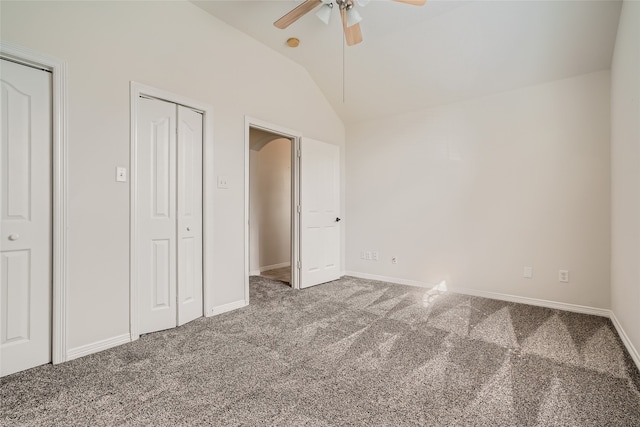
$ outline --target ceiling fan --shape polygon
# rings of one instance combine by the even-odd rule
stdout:
[[[338,6],[341,17],[346,41],[348,46],[352,46],[363,41],[362,34],[359,23],[362,19],[355,9],[355,5],[364,6],[371,0],[305,0],[305,1],[277,20],[274,24],[277,28],[284,29],[318,6],[322,5],[322,8],[318,11],[317,16],[328,25],[334,3]],[[412,5],[421,6],[425,4],[427,0],[393,0],[395,1]]]

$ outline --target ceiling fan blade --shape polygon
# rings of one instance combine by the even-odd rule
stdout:
[[[395,1],[403,3],[417,6],[421,6],[425,4],[426,2],[426,0],[393,0]]]
[[[352,27],[347,27],[347,17],[345,9],[341,9],[341,15],[345,37],[348,46],[352,46],[357,44],[363,41],[361,29],[359,23],[351,26]]]
[[[280,29],[284,29],[299,19],[304,15],[323,3],[322,0],[306,0],[305,2],[299,5],[288,13],[283,16],[274,23],[274,27],[275,26]]]

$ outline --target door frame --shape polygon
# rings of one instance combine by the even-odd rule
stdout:
[[[214,314],[214,306],[208,297],[208,289],[212,287],[212,278],[209,257],[212,253],[213,237],[213,198],[205,196],[211,189],[215,188],[213,146],[213,109],[211,105],[131,80],[130,85],[130,184],[130,278],[130,333],[132,341],[139,339],[139,311],[137,307],[139,302],[138,293],[139,285],[137,281],[138,274],[137,251],[137,214],[138,210],[137,197],[137,156],[138,144],[136,131],[138,123],[137,113],[140,96],[150,97],[180,105],[199,111],[203,114],[203,149],[202,153],[203,173],[202,205],[203,209],[202,233],[203,299],[203,315],[207,317]]]
[[[0,46],[0,57],[23,65],[35,67],[51,72],[52,76],[51,94],[52,141],[51,140],[52,180],[51,192],[52,200],[52,279],[51,358],[53,365],[67,361],[67,246],[68,238],[67,234],[68,166],[67,85],[67,65],[66,61],[8,42],[1,41]]]
[[[250,271],[249,254],[250,247],[249,234],[249,222],[250,216],[249,205],[250,197],[249,193],[250,189],[249,175],[250,163],[250,128],[262,130],[279,135],[292,141],[291,148],[292,183],[291,188],[291,267],[292,271],[291,280],[291,288],[300,290],[300,271],[299,267],[300,257],[300,231],[299,226],[300,222],[298,205],[300,205],[300,143],[302,136],[300,132],[251,117],[245,116],[245,207],[245,243],[244,271],[245,277],[245,302],[249,305],[249,275]]]

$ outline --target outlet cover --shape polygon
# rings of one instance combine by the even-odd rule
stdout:
[[[217,188],[220,189],[228,189],[229,187],[229,180],[228,176],[224,175],[219,175],[217,178]]]
[[[559,270],[559,281],[564,283],[568,283],[569,281],[569,271],[567,270]]]
[[[531,267],[524,267],[523,273],[523,277],[526,278],[531,279],[533,276],[533,268]]]
[[[127,172],[126,167],[122,167],[118,166],[117,168],[116,166],[116,182],[126,182],[127,180]]]

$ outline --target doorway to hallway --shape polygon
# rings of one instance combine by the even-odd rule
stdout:
[[[249,255],[250,275],[261,276],[291,284],[292,248],[292,167],[293,163],[292,148],[293,144],[292,140],[283,136],[260,129],[250,128],[249,143],[250,152],[249,157],[249,239],[250,251]]]

